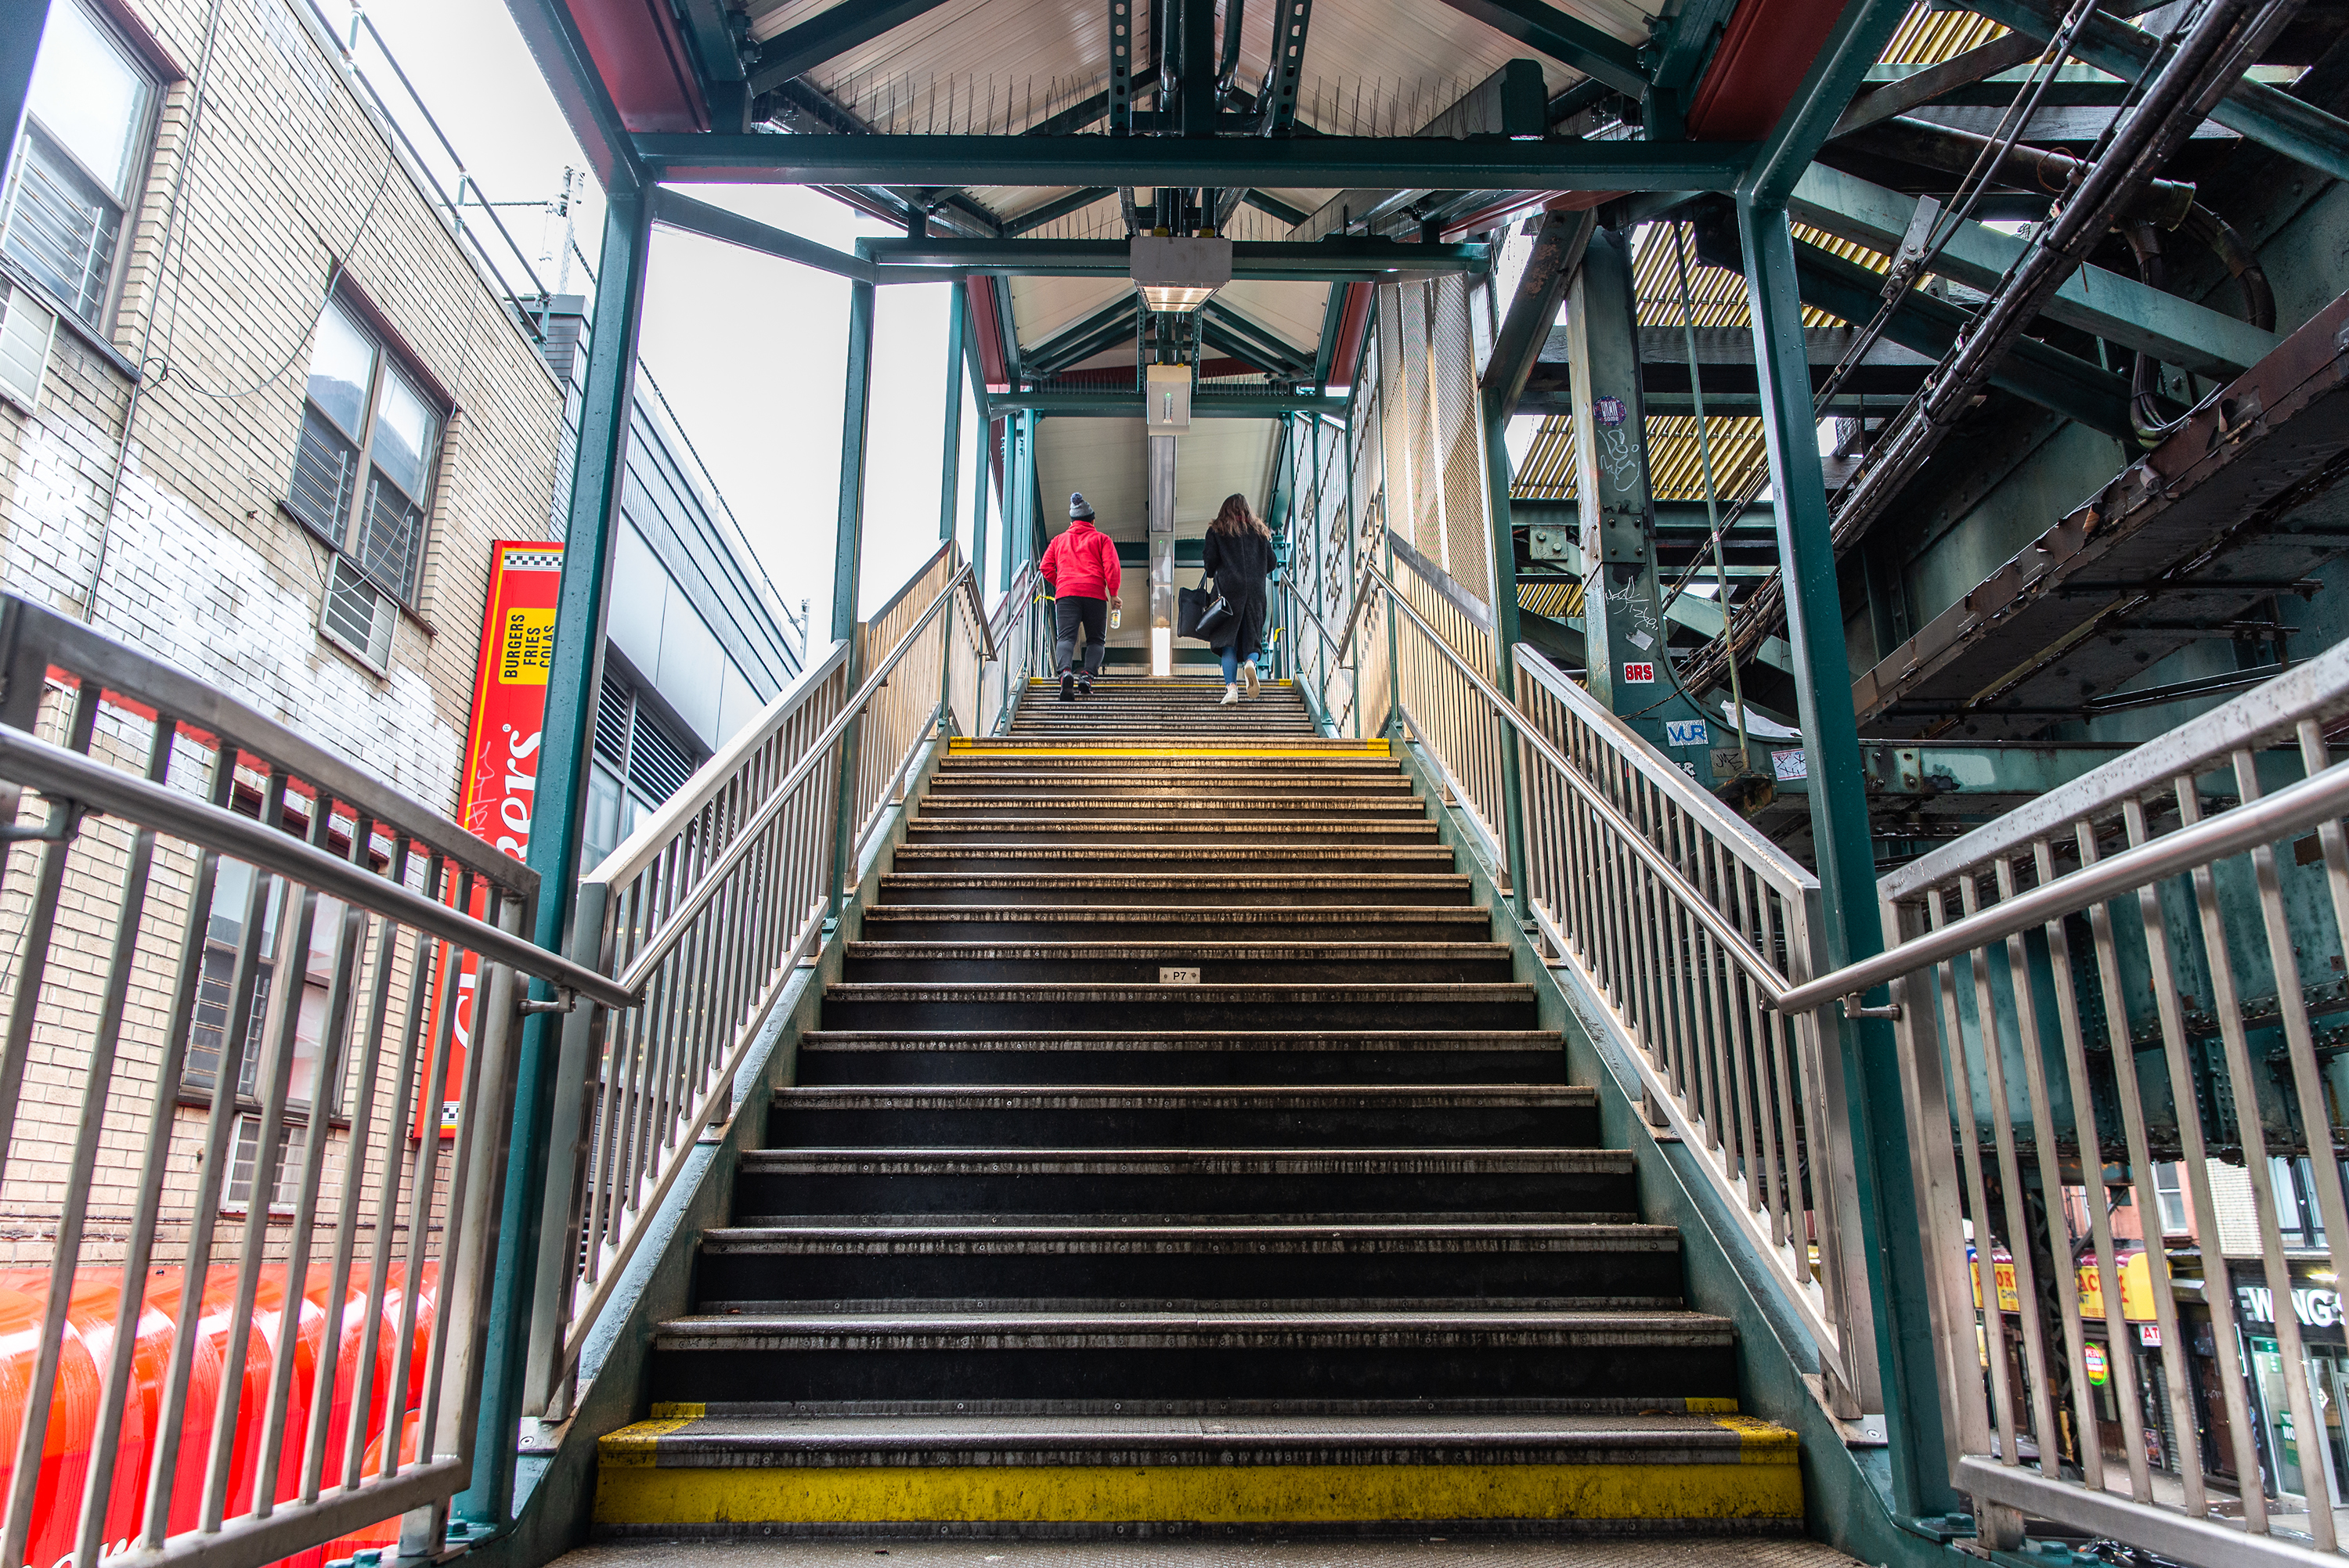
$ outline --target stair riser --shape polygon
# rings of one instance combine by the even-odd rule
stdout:
[[[1182,846],[1211,847],[1277,837],[1291,853],[1308,846],[1359,854],[1391,846],[1434,845],[1438,841],[1437,825],[1423,820],[1308,819],[1235,825],[1205,817],[1195,820],[1171,817],[1147,822],[1098,821],[1101,814],[1087,806],[1071,820],[1006,818],[971,823],[916,820],[907,825],[906,842],[918,846],[966,846],[1001,851],[1033,846],[1100,846],[1121,858],[1139,850]]]
[[[787,1102],[777,1107],[769,1120],[769,1146],[841,1148],[1330,1148],[1429,1145],[1460,1148],[1593,1147],[1599,1134],[1596,1110],[1574,1107],[1364,1107],[1322,1109],[818,1109]]]
[[[1136,790],[1081,789],[1054,798],[1027,798],[1013,799],[932,792],[923,800],[922,810],[931,816],[961,820],[1030,823],[1048,830],[1061,830],[1085,818],[1140,819],[1164,821],[1227,819],[1235,814],[1285,822],[1369,825],[1425,821],[1425,809],[1413,798],[1401,796],[1386,801],[1326,803],[1310,799],[1268,799],[1258,797],[1154,794]]]
[[[1128,845],[1072,843],[1057,849],[1033,850],[1020,846],[912,842],[896,851],[895,866],[904,871],[954,871],[965,873],[1038,872],[1075,875],[1147,872],[1167,873],[1273,874],[1285,871],[1309,873],[1428,874],[1451,872],[1453,853],[1438,848],[1363,846],[1343,843],[1300,845],[1263,843],[1233,844],[1226,842],[1153,845],[1140,851]]]
[[[1391,907],[1466,907],[1472,901],[1468,878],[1438,874],[1402,887],[1285,885],[1273,879],[1226,881],[1179,878],[1146,878],[1133,882],[1073,883],[1057,874],[1036,884],[955,876],[944,879],[890,876],[882,879],[882,897],[887,904],[954,905],[1082,905],[1098,908],[1141,906],[1286,908],[1312,908],[1375,903]]]
[[[833,994],[823,1003],[823,1023],[826,1029],[864,1031],[1147,1027],[1155,1029],[1308,1028],[1329,1030],[1393,1028],[1528,1029],[1537,1026],[1532,999],[1484,1002],[1439,999],[1413,1001],[1319,999],[1299,1003],[1268,999],[1228,1002],[1186,1000],[1174,994],[1185,988],[1170,986],[1164,1001],[1154,995],[1148,1007],[1129,1001],[957,999],[953,1001],[862,1000]]]
[[[972,789],[1057,790],[1074,786],[1123,785],[1181,792],[1285,791],[1299,786],[1339,795],[1393,790],[1411,794],[1413,786],[1391,760],[1291,762],[1274,758],[1240,760],[1211,758],[965,757],[940,761],[932,787],[946,791]]]
[[[1480,910],[1448,915],[1395,916],[1385,912],[1352,917],[1319,917],[1298,911],[1222,912],[1202,916],[1171,916],[1163,913],[1124,913],[1088,910],[1028,914],[1007,911],[1001,918],[947,918],[874,908],[864,914],[861,934],[866,941],[1035,942],[1180,942],[1185,941],[1431,943],[1487,941],[1491,935],[1490,916]]]
[[[843,979],[853,983],[1042,984],[1046,983],[1156,985],[1163,965],[1198,966],[1203,984],[1319,983],[1501,983],[1513,978],[1510,959],[1454,957],[1353,959],[1340,957],[1300,959],[1258,958],[1220,960],[1180,952],[1138,959],[1089,958],[1026,959],[850,958],[843,968]]]
[[[1226,1304],[1229,1310],[1250,1310],[1250,1305],[1319,1298],[1576,1299],[1607,1305],[1626,1301],[1677,1307],[1681,1282],[1677,1248],[1661,1250],[1382,1253],[1035,1253],[1024,1255],[881,1256],[705,1251],[699,1260],[697,1300],[705,1313],[727,1304],[828,1301],[1026,1301],[1081,1298]]]
[[[840,1050],[802,1046],[798,1059],[798,1082],[806,1085],[1034,1084],[1292,1085],[1398,1083],[1458,1085],[1564,1082],[1564,1052],[1554,1047],[1539,1051],[1216,1051]]]
[[[1635,1181],[1629,1170],[1474,1173],[1433,1172],[1284,1174],[1040,1172],[837,1173],[761,1170],[755,1162],[746,1164],[736,1178],[734,1212],[739,1223],[753,1217],[887,1214],[919,1216],[941,1213],[1195,1215],[1385,1212],[1426,1214],[1535,1212],[1578,1216],[1628,1214],[1639,1207]]]
[[[999,1398],[1130,1399],[1658,1397],[1724,1395],[1736,1387],[1733,1349],[1728,1345],[1420,1345],[1400,1333],[1385,1342],[1339,1346],[1151,1348],[1086,1343],[1023,1349],[892,1348],[887,1341],[833,1348],[790,1348],[759,1342],[729,1350],[682,1348],[657,1339],[649,1376],[665,1398],[683,1402]]]

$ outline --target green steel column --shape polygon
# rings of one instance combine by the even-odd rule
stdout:
[[[954,540],[957,532],[957,491],[961,446],[961,424],[964,375],[965,298],[963,288],[949,284],[950,305],[943,442],[939,540]]]
[[[979,589],[982,603],[988,546],[988,515],[989,508],[989,467],[988,446],[995,439],[981,404],[980,449],[977,455],[973,498],[973,529],[971,552],[975,583]]]
[[[852,693],[864,677],[857,642],[857,613],[864,472],[869,419],[875,287],[867,282],[852,283],[843,423],[843,449],[837,515],[831,636],[849,643],[846,666],[848,688]],[[861,722],[852,721],[841,737],[834,832],[833,870],[828,902],[830,920],[837,922],[845,890],[854,881],[854,793]]]
[[[1495,686],[1514,705],[1518,697],[1515,654],[1520,636],[1520,608],[1518,604],[1509,494],[1513,473],[1506,442],[1507,415],[1504,400],[1498,394],[1483,394],[1493,588],[1492,600]],[[1502,753],[1503,813],[1502,833],[1508,863],[1508,892],[1518,920],[1523,921],[1530,914],[1525,872],[1526,858],[1520,748],[1513,733],[1506,737]]]
[[[606,634],[612,564],[620,520],[652,210],[649,190],[618,187],[608,191],[571,497],[527,862],[542,880],[533,940],[549,951],[567,953],[592,758],[594,725]],[[543,1214],[543,1184],[575,1150],[550,1149],[561,1018],[541,1014],[528,1016],[521,1037],[513,1128],[509,1149],[471,1487],[456,1499],[452,1514],[467,1525],[496,1529],[508,1522],[513,1492],[517,1439]],[[534,980],[531,996],[551,1001],[552,989]]]
[[[1703,717],[1673,684],[1658,583],[1649,455],[1645,435],[1630,237],[1619,230],[1595,230],[1567,293],[1575,429],[1575,461],[1584,562],[1583,614],[1588,688],[1646,740],[1704,783],[1712,781],[1707,747],[1669,748],[1666,722]]]
[[[1019,418],[1015,413],[1002,418],[999,510],[1003,529],[1002,554],[999,590],[1009,592],[1015,575],[1019,534],[1018,476]]]
[[[1883,947],[1874,860],[1837,572],[1786,213],[1739,198],[1738,210],[1793,655],[1827,951],[1815,959],[1821,972],[1874,954]],[[1862,1240],[1890,1449],[1895,1508],[1906,1517],[1959,1512],[1962,1504],[1951,1488],[1928,1307],[1928,1283],[1902,1107],[1901,1077],[1891,1028],[1881,1020],[1847,1020],[1823,1011],[1820,1023],[1838,1037],[1850,1157],[1857,1171]]]

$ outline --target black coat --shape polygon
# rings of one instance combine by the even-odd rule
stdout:
[[[1203,544],[1204,576],[1211,578],[1234,612],[1235,619],[1210,642],[1217,651],[1236,645],[1241,658],[1251,658],[1262,651],[1262,634],[1268,599],[1267,582],[1275,566],[1271,542],[1251,531],[1231,538],[1209,529]]]

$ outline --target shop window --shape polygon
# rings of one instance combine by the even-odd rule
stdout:
[[[327,634],[378,668],[387,664],[398,606],[414,603],[424,554],[430,488],[445,415],[394,362],[388,348],[343,302],[330,300],[322,310],[313,339],[300,433],[285,505],[336,552],[321,622]]]
[[[231,1165],[223,1189],[222,1206],[223,1212],[240,1213],[250,1211],[259,1156],[261,1118],[248,1115],[234,1119]],[[291,1213],[299,1197],[307,1127],[283,1123],[278,1129],[270,1208],[273,1213]]]
[[[2279,1228],[2285,1245],[2296,1248],[2323,1248],[2326,1244],[2325,1233],[2314,1193],[2313,1170],[2307,1158],[2271,1157],[2269,1162]]]
[[[93,329],[102,330],[113,294],[123,235],[150,140],[157,83],[125,43],[79,0],[54,0],[44,28],[0,216],[0,252],[28,278]]]

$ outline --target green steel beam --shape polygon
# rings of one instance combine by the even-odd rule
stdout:
[[[2210,117],[2253,140],[2282,153],[2335,179],[2349,179],[2349,122],[2264,83],[2246,79],[2234,85],[2210,111]],[[2115,76],[2134,81],[2160,46],[2153,36],[2127,23],[2092,11],[2075,36],[2071,48],[2075,57]],[[1993,20],[2045,43],[2061,27],[2058,7],[2045,0],[1984,0],[1973,8]]]
[[[1138,309],[1138,296],[1129,291],[1099,309],[1054,332],[1051,335],[1026,347],[1024,353],[1029,362],[1040,367],[1074,357],[1068,351],[1072,347],[1092,340],[1105,329],[1117,325],[1132,325]]]
[[[1154,4],[1174,5],[1182,51],[1178,64],[1178,101],[1182,120],[1182,136],[1194,139],[1213,137],[1216,130],[1216,19],[1214,0],[1154,0]]]
[[[742,49],[735,31],[741,14],[729,9],[720,0],[679,0],[676,7],[702,79],[701,84],[714,129],[748,132],[751,96],[747,85]]]
[[[1837,129],[1839,136],[1857,128],[1853,119],[1866,111],[1858,124],[1873,123],[1922,101],[1940,107],[2007,107],[2023,88],[2045,73],[2027,64],[1961,78],[1942,91],[1930,91],[1940,67],[1913,64],[1879,65],[1871,67],[1867,77],[1868,91]],[[2067,64],[2050,79],[2040,99],[2043,107],[2115,107],[2126,101],[2129,83],[2088,65]],[[2031,62],[2041,55],[2044,46],[2026,33],[2013,33],[1968,55],[1984,55],[2012,42],[2005,54]],[[2303,73],[2299,67],[2254,66],[2243,75],[2245,81],[2286,88]],[[1876,103],[1887,87],[1908,88],[1913,86],[1932,94],[1923,100],[1904,90],[1901,108],[1894,108]],[[1949,63],[1953,65],[1969,57],[1961,55]]]
[[[1546,213],[1515,293],[1501,324],[1482,381],[1488,423],[1504,422],[1515,410],[1532,371],[1547,343],[1569,284],[1598,226],[1595,211]],[[1505,463],[1497,480],[1495,493],[1506,497],[1509,476]]]
[[[1452,8],[1530,47],[1636,98],[1645,97],[1651,83],[1640,67],[1637,49],[1582,20],[1537,0],[1444,0]]]
[[[2202,375],[2226,381],[2261,359],[2282,341],[2280,335],[2103,268],[2083,264],[2044,309],[2044,316]],[[1888,253],[1898,251],[1917,207],[1917,200],[1821,164],[1814,164],[1798,181],[1786,205],[1797,222]],[[1959,223],[1933,261],[1931,271],[1973,289],[1990,293],[2027,248],[2023,241],[1978,222]]]
[[[1882,950],[1866,785],[1853,708],[1834,539],[1815,421],[1794,251],[1785,211],[1740,199],[1737,211],[1757,368],[1764,399],[1764,432],[1775,496],[1823,918],[1825,952],[1811,958],[1822,973]],[[1823,1011],[1820,1026],[1832,1034],[1842,1068],[1842,1099],[1857,1191],[1861,1246],[1889,1448],[1894,1509],[1906,1519],[1958,1511],[1961,1502],[1951,1487],[1917,1192],[1899,1109],[1905,1101],[1901,1070],[1891,1030],[1882,1020],[1849,1020]]]
[[[632,189],[649,182],[638,157],[634,139],[611,98],[589,47],[564,0],[507,0],[507,8],[598,182],[607,192],[622,188]]]
[[[1518,690],[1515,654],[1522,634],[1509,492],[1513,469],[1506,443],[1509,394],[1524,381],[1520,370],[1488,378],[1483,391],[1485,453],[1487,467],[1489,555],[1495,583],[1491,600],[1495,682],[1503,695],[1516,702]],[[1503,805],[1500,830],[1507,864],[1507,890],[1516,919],[1526,922],[1532,913],[1519,745],[1506,736],[1501,748]],[[1550,299],[1553,318],[1571,270],[1568,266],[1550,284],[1534,285]],[[1576,225],[1587,242],[1590,227]],[[1528,292],[1521,288],[1516,302],[1523,303]],[[1514,321],[1518,308],[1513,303],[1510,315]]]
[[[1219,326],[1229,339],[1257,346],[1257,357],[1270,356],[1287,374],[1300,378],[1310,374],[1315,351],[1292,345],[1270,329],[1261,325],[1212,299],[1200,307],[1201,320]]]
[[[1242,202],[1291,226],[1304,222],[1310,214],[1254,188],[1248,188],[1241,196]]]
[[[568,954],[607,628],[613,562],[619,533],[652,214],[647,192],[639,188],[608,190],[569,505],[527,862],[541,879],[532,939],[550,952]],[[558,1016],[541,1013],[525,1019],[516,1067],[517,1078],[474,1450],[478,1458],[471,1486],[455,1501],[454,1516],[469,1523],[502,1529],[511,1517],[524,1374],[533,1322],[560,1333],[554,1282],[536,1278],[541,1237],[550,1206],[567,1217],[576,1144],[554,1147],[553,1123],[562,1034]],[[532,997],[552,1003],[554,995],[543,980],[532,982]],[[564,1171],[557,1192],[549,1172]]]
[[[1908,397],[1898,394],[1877,393],[1865,395],[1842,394],[1833,398],[1825,412],[1847,416],[1889,416],[1906,405]],[[1707,390],[1704,398],[1708,417],[1757,417],[1761,411],[1761,397],[1754,392],[1717,392]],[[1548,389],[1521,395],[1515,410],[1516,415],[1545,414],[1571,414],[1575,408],[1569,393],[1563,389]],[[1691,391],[1643,391],[1643,399],[1648,414],[1692,417],[1694,397]]]
[[[1641,53],[1649,64],[1652,81],[1651,98],[1666,95],[1685,98],[1702,79],[1734,6],[1735,0],[1686,0],[1676,15],[1655,22],[1650,44]]]
[[[866,284],[881,282],[881,270],[870,262],[667,188],[656,188],[653,203],[654,221],[662,226],[710,238]]]
[[[1030,392],[995,395],[988,400],[990,413],[1030,411],[1054,418],[1141,418],[1144,407],[1140,392]],[[1302,393],[1280,395],[1234,394],[1221,397],[1200,391],[1191,399],[1193,418],[1276,418],[1286,413],[1307,412],[1344,415],[1347,398]]]
[[[1253,339],[1242,337],[1214,320],[1202,320],[1197,326],[1200,346],[1276,378],[1299,380],[1310,374],[1309,368],[1290,364]]]
[[[949,289],[949,314],[944,416],[939,540],[949,541],[956,537],[957,516],[957,498],[962,436],[966,296],[962,288]]]
[[[1408,138],[1346,137],[1216,139],[924,135],[854,136],[658,133],[636,137],[635,152],[667,181],[687,183],[877,184],[890,186],[1243,186],[1340,189],[1362,186],[1457,189],[1728,190],[1745,175],[1756,150],[1747,143],[1559,139],[1475,141]]]
[[[1737,191],[1774,211],[1781,206],[1831,131],[1908,12],[1907,0],[1853,0],[1844,9],[1808,70],[1793,100],[1755,150],[1749,168]]]
[[[2018,340],[1991,380],[1992,385],[2118,438],[2132,438],[2127,379],[2093,363],[2030,337]],[[1881,276],[1818,247],[1798,242],[1793,245],[1803,301],[1849,321],[1868,320],[1880,302]],[[1915,291],[1884,330],[1884,339],[1939,361],[1970,319],[1967,311],[1920,291]]]
[[[768,91],[944,5],[944,0],[863,0],[859,4],[837,5],[764,41],[757,65],[748,77],[753,93]]]
[[[1233,261],[1235,281],[1396,281],[1446,273],[1483,273],[1490,266],[1489,247],[1475,244],[1425,245],[1379,239],[1353,239],[1316,242],[1236,242]],[[1131,247],[1125,240],[978,240],[931,238],[859,241],[858,253],[887,269],[919,269],[926,274],[979,273],[1007,276],[1129,276]]]
[[[1021,213],[1003,222],[1003,236],[1008,239],[1018,237],[1116,193],[1116,187],[1092,186],[1081,188],[1064,196]]]

